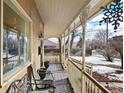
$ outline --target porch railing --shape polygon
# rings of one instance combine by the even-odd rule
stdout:
[[[70,81],[75,93],[110,93],[110,91],[103,86],[92,77],[88,72],[84,71],[83,72],[81,68],[78,63],[77,65],[74,61],[74,60],[69,59],[68,62],[68,70],[67,70],[68,72],[68,76]],[[80,91],[83,90],[83,92]]]
[[[80,63],[82,62],[73,58],[71,58],[71,61],[75,62],[73,63],[75,64],[81,69],[82,69],[82,65],[84,64]],[[87,64],[85,66],[85,71],[92,76],[92,66]]]
[[[44,57],[44,61],[50,61],[50,63],[60,63],[59,55],[55,55],[53,56],[49,55],[45,55]]]

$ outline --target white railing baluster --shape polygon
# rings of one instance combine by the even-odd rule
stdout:
[[[86,78],[86,93],[88,93],[88,78]]]

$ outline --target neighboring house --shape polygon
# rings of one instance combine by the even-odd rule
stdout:
[[[123,40],[123,35],[118,36],[112,37],[113,40]]]

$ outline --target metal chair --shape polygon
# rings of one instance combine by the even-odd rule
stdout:
[[[33,82],[32,84],[27,75],[27,74],[21,79],[13,81],[7,90],[6,93],[52,93],[48,90],[48,86],[47,88],[42,88],[44,87],[36,89],[34,91],[33,86]],[[40,85],[38,84],[42,85],[44,85],[40,83],[35,85]],[[55,91],[51,92],[54,93],[54,92]]]
[[[53,85],[54,81],[50,79],[47,80],[41,79],[38,77],[38,74],[36,70],[35,66],[31,65],[28,69],[30,69],[28,71],[30,72],[31,78],[30,80],[27,74],[21,79],[13,81],[6,92],[7,93],[54,93],[55,89],[54,84]]]
[[[48,90],[34,91],[33,90],[32,85],[27,75],[27,74],[23,76],[22,79],[19,79],[12,82],[6,92],[7,93],[49,93]]]

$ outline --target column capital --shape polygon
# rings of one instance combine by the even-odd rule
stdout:
[[[87,19],[88,21],[89,11],[89,7],[87,7],[87,8],[83,10],[81,14],[80,13],[79,17],[82,27],[86,27]]]

